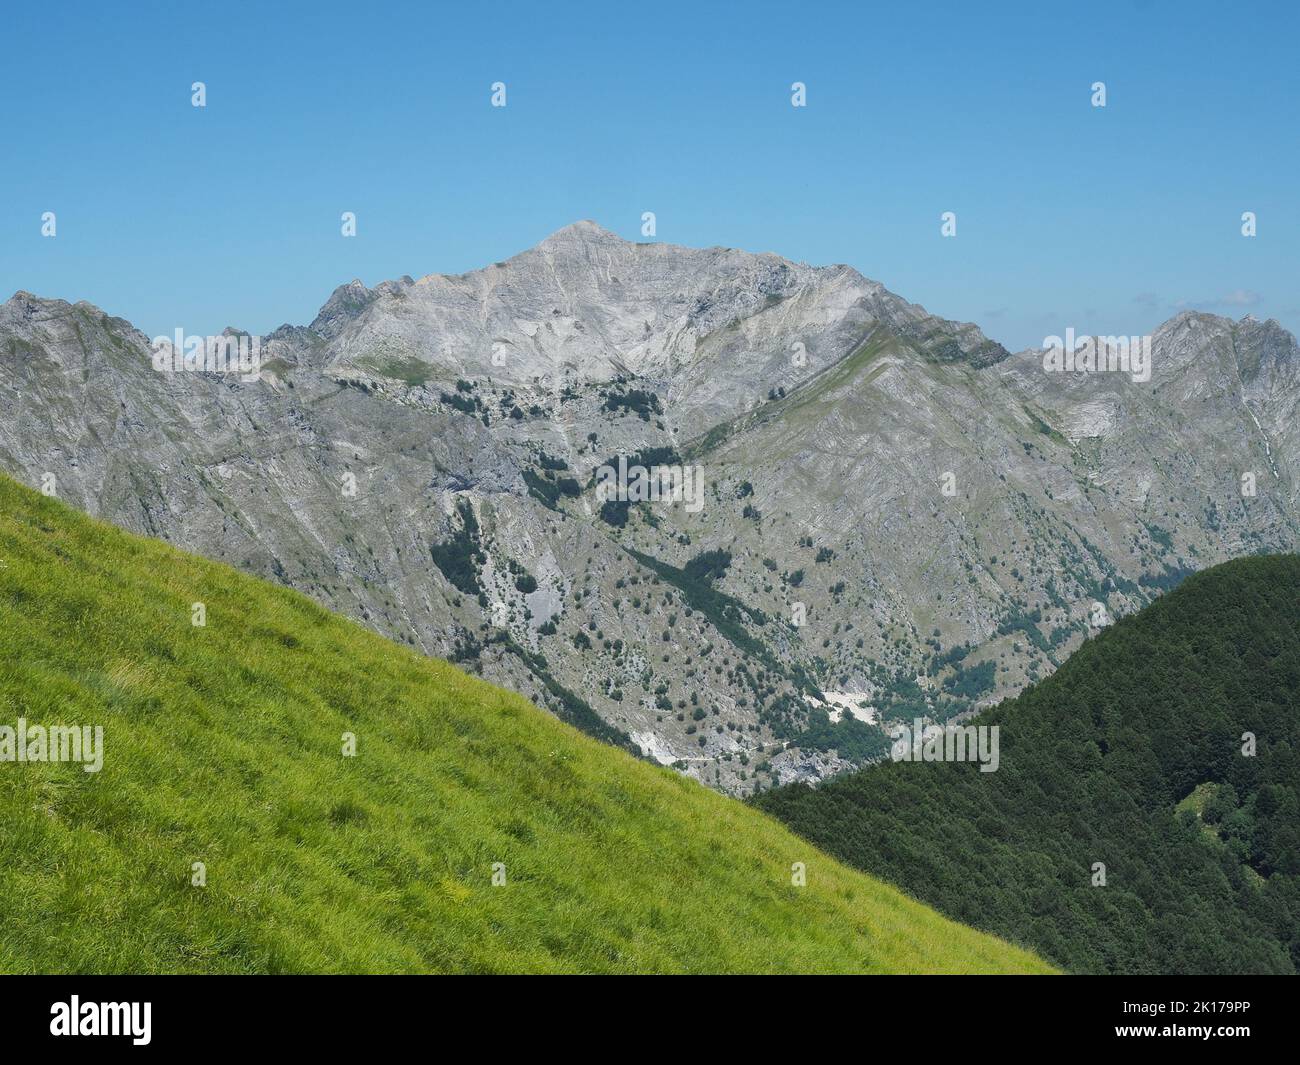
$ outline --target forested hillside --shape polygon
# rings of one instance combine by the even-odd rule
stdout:
[[[1138,614],[1124,619],[1089,641],[1053,676],[976,719],[977,724],[1000,725],[1001,757],[998,771],[982,774],[974,763],[888,762],[813,788],[794,786],[765,793],[756,803],[832,853],[890,881],[962,922],[1024,941],[1071,970],[1082,972],[1294,973],[1300,957],[1300,556],[1287,555],[1241,559],[1200,573]]]

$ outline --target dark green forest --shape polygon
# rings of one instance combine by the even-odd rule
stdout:
[[[1053,676],[974,719],[975,724],[1000,725],[1000,768],[983,774],[974,763],[886,762],[812,788],[800,784],[763,793],[752,801],[833,855],[887,880],[960,921],[1033,948],[1072,971],[1086,973],[1295,973],[1300,966],[1300,556],[1286,555],[1237,560],[1195,575],[1136,615],[1122,619],[1085,643]],[[1095,886],[1095,862],[1104,864],[1105,885]]]

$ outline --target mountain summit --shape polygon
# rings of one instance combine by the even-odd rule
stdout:
[[[332,341],[331,369],[340,376],[382,377],[385,366],[425,367],[432,377],[487,377],[512,386],[560,388],[605,383],[625,373],[652,380],[666,391],[687,434],[697,433],[748,408],[773,388],[791,389],[862,340],[872,323],[883,322],[937,360],[989,364],[1008,355],[972,325],[944,321],[900,299],[846,266],[815,268],[776,257],[723,248],[697,249],[626,241],[590,221],[565,226],[531,249],[476,272],[386,282],[370,291],[356,281],[335,291],[311,328]],[[798,343],[810,357],[795,359]]]

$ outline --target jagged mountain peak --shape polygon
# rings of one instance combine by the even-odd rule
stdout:
[[[590,219],[582,219],[561,227],[542,240],[538,246],[540,248],[550,248],[578,243],[632,243]]]
[[[92,333],[108,332],[120,337],[129,337],[132,344],[145,348],[149,341],[133,324],[122,318],[109,314],[97,305],[84,300],[72,302],[63,299],[43,297],[20,289],[11,298],[0,305],[0,332],[8,332],[16,337],[20,336],[27,342],[48,343],[51,350],[63,355],[71,353],[64,343],[70,339],[76,342],[73,347],[83,355]]]
[[[72,308],[73,304],[63,299],[43,297],[25,290],[17,290],[4,304],[0,305],[0,311],[13,316],[30,319],[55,313],[65,313]],[[99,311],[83,301],[81,305]]]
[[[1238,330],[1245,335],[1265,337],[1287,344],[1294,348],[1298,344],[1295,335],[1284,327],[1275,318],[1260,319],[1248,313],[1236,323]]]
[[[320,310],[309,328],[327,338],[333,338],[373,300],[373,294],[358,278],[338,286]]]
[[[328,352],[315,353],[338,379],[418,379],[442,390],[457,380],[490,380],[522,388],[597,385],[628,374],[641,378],[673,406],[679,430],[690,438],[752,407],[771,391],[791,388],[851,354],[881,324],[932,361],[988,365],[1006,357],[1007,352],[973,325],[940,319],[847,266],[814,267],[773,253],[629,241],[587,219],[557,230],[534,247],[481,269],[457,275],[437,274],[367,288],[357,280],[336,290],[311,328],[327,342]]]

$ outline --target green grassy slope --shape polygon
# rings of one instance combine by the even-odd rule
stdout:
[[[523,971],[1046,971],[1038,957],[943,918],[890,887],[830,860],[760,812],[583,736],[517,697],[390,643],[282,588],[105,526],[0,477],[0,723],[103,725],[105,763],[98,774],[69,763],[0,762],[0,966],[4,972]],[[807,863],[807,887],[790,883],[795,862]],[[356,734],[356,757],[342,756],[343,733]],[[195,602],[206,604],[206,626],[190,624]],[[506,884],[492,887],[493,863],[504,863]],[[191,883],[196,861],[206,866],[206,887]]]
[[[1085,643],[1055,675],[975,720],[1000,727],[1001,762],[997,772],[981,774],[974,764],[891,762],[831,781],[819,789],[785,788],[764,794],[756,803],[840,858],[897,884],[951,916],[987,930],[1020,937],[1070,969],[1089,972],[1294,973],[1300,966],[1300,556],[1240,559],[1190,577],[1180,587]],[[1105,865],[1105,885],[1094,884],[1094,864]]]

